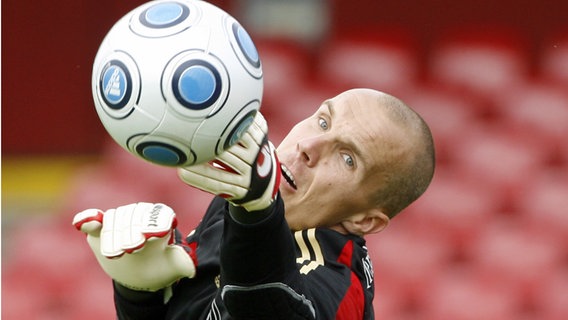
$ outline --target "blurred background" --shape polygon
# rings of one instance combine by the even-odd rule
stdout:
[[[265,90],[262,109],[270,125],[272,140],[277,144],[294,122],[313,112],[321,101],[351,87],[369,87],[395,94],[423,115],[432,128],[437,149],[437,171],[432,185],[425,195],[392,222],[387,231],[367,238],[374,263],[376,287],[376,319],[530,319],[559,320],[568,317],[568,87],[568,1],[507,0],[499,1],[477,0],[448,1],[344,0],[230,0],[212,2],[234,15],[252,35],[264,64]],[[96,116],[90,90],[91,65],[100,42],[115,21],[144,1],[78,0],[2,0],[2,319],[113,319],[111,282],[100,270],[81,234],[70,225],[75,212],[91,207],[106,209],[137,201],[164,202],[175,208],[179,215],[184,234],[195,228],[211,196],[184,186],[177,178],[174,170],[152,166],[126,153],[111,141]]]

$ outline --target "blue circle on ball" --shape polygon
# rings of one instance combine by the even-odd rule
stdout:
[[[99,86],[100,88],[100,92],[106,104],[113,109],[120,109],[128,103],[132,91],[131,78],[130,74],[124,64],[117,60],[112,60],[106,65],[101,74]]]
[[[160,165],[169,166],[176,166],[180,164],[184,161],[186,161],[182,159],[182,153],[178,149],[168,145],[162,144],[147,144],[141,147],[140,153],[145,159],[149,161]]]
[[[233,26],[233,32],[240,48],[248,62],[252,65],[256,67],[260,67],[260,61],[258,52],[251,37],[250,36],[243,27],[236,23]]]
[[[189,14],[189,9],[185,6],[181,4],[173,2],[167,2],[154,5],[144,11],[140,16],[140,22],[144,25],[148,27],[155,28],[165,28],[173,26],[178,24],[187,18]]]
[[[213,95],[217,86],[215,75],[206,67],[199,65],[188,67],[181,75],[178,84],[180,94],[183,99],[189,103],[194,104],[202,104],[208,101]]]
[[[188,109],[195,110],[203,110],[213,105],[220,97],[222,86],[221,78],[219,73],[209,62],[199,60],[190,60],[183,63],[178,67],[174,73],[172,80],[172,87],[174,95],[178,102]]]

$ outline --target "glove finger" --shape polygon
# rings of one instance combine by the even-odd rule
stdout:
[[[101,234],[101,254],[109,258],[119,257],[125,253],[133,253],[143,248],[146,244],[148,239],[158,238],[162,238],[170,235],[177,222],[174,211],[169,207],[163,204],[141,203],[136,203],[107,211],[104,216],[103,227]],[[169,241],[169,236],[165,241]]]
[[[231,163],[235,161],[226,157],[234,156],[241,160],[241,162],[245,163],[238,168],[243,168],[243,165],[248,165],[248,168],[253,163],[260,147],[259,146],[250,134],[246,133],[241,137],[241,141],[228,149],[224,152],[217,156],[217,159],[223,159],[223,162],[228,164],[232,167],[235,166]],[[239,172],[247,172],[240,169]]]
[[[203,187],[213,183],[217,186],[216,182],[227,185],[227,187],[235,186],[238,187],[242,187],[248,184],[242,173],[242,169],[250,170],[244,162],[233,155],[225,155],[217,159],[224,165],[232,168],[233,172],[228,171],[225,169],[209,164],[203,164],[179,169],[180,176],[185,182],[197,187]],[[234,163],[229,165],[230,162]]]
[[[257,112],[254,119],[253,124],[255,126],[260,130],[261,130],[264,135],[267,134],[268,130],[268,125],[266,120],[260,112]]]
[[[117,208],[115,215],[115,230],[117,237],[118,243],[115,243],[116,249],[125,252],[132,252],[144,246],[146,239],[142,233],[143,223],[143,216],[144,212],[152,210],[153,204],[149,203],[137,203]]]
[[[119,232],[121,241],[119,245],[121,249],[127,253],[131,253],[140,249],[145,246],[147,240],[155,237],[160,238],[168,235],[177,223],[174,211],[169,207],[163,204],[142,203],[138,203],[133,205],[118,208],[116,213],[117,217],[115,221],[119,223],[118,228],[114,228]]]
[[[262,144],[263,141],[268,132],[268,127],[266,121],[260,112],[258,112],[255,117],[253,122],[245,132],[240,139],[238,143],[229,148],[228,150],[243,148],[247,150],[256,146],[257,147]]]
[[[142,221],[140,212],[144,210],[150,210],[152,204],[144,203],[136,203],[119,207],[115,209],[108,210],[104,215],[103,226],[101,233],[101,253],[108,258],[113,258],[121,256],[126,252],[132,252],[142,247],[146,239],[142,233]]]
[[[120,236],[119,232],[115,228],[115,215],[116,209],[110,209],[105,212],[104,216],[102,229],[100,235],[100,250],[102,255],[109,258],[117,257],[123,254],[123,252],[120,248]]]
[[[251,152],[250,149],[246,149],[240,146],[236,147],[238,148],[233,148],[222,153],[215,158],[224,164],[232,168],[237,174],[232,174],[228,177],[228,181],[230,181],[236,184],[241,184],[242,182],[240,178],[244,176],[243,172],[244,173],[250,171],[250,168],[255,159],[258,152],[258,145],[256,148],[255,152]]]
[[[266,122],[260,124],[256,123],[251,124],[245,133],[243,134],[238,143],[227,149],[230,150],[239,146],[243,146],[247,149],[261,144],[267,134],[268,127],[266,126]]]
[[[222,180],[226,177],[211,177],[207,175],[203,175],[201,171],[184,170],[180,172],[181,179],[187,183],[207,192],[219,195],[223,195],[228,198],[232,198],[246,191],[242,186],[229,183]],[[238,175],[232,174],[233,177]]]
[[[260,113],[256,113],[258,118],[249,128],[241,138],[238,143],[226,150],[226,152],[220,154],[218,158],[232,154],[243,160],[246,166],[243,170],[249,170],[249,168],[255,161],[261,146],[266,138],[268,128],[266,122]],[[232,160],[225,160],[225,162],[232,165],[233,164]],[[247,171],[239,170],[241,172],[245,172]]]
[[[207,174],[205,174],[201,171],[186,168],[178,170],[178,173],[181,179],[188,184],[207,192],[219,195],[223,195],[228,198],[238,197],[246,194],[247,190],[240,185],[223,181],[231,178],[230,180],[236,180],[234,179],[240,175],[226,173],[220,173],[225,175],[221,177],[212,177]]]
[[[100,210],[96,209],[88,209],[78,213],[74,216],[72,224],[80,231],[92,236],[98,237],[102,226],[103,217],[104,213]]]
[[[264,139],[264,138],[268,133],[268,126],[266,121],[259,111],[255,117],[255,121],[253,123],[247,131],[251,136],[258,146],[259,145],[260,145]]]

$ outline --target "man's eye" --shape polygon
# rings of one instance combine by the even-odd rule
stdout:
[[[318,122],[320,127],[324,130],[327,130],[328,128],[328,124],[326,120],[322,118],[319,118]]]
[[[353,167],[354,165],[354,161],[352,157],[350,155],[346,154],[342,154],[342,156],[345,162],[349,167]]]

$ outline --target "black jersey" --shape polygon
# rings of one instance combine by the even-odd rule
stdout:
[[[364,238],[352,235],[344,235],[329,229],[319,228],[291,233],[284,219],[284,205],[279,197],[266,218],[256,223],[241,223],[230,217],[228,203],[217,196],[212,202],[199,226],[186,239],[189,246],[193,248],[197,257],[196,277],[192,279],[184,278],[171,287],[171,292],[145,293],[134,292],[115,284],[115,304],[119,319],[348,319],[374,319],[372,303],[374,288],[372,265],[366,249]]]

